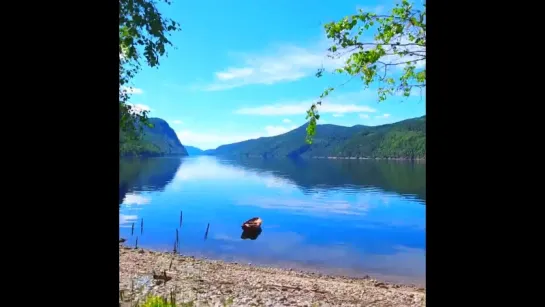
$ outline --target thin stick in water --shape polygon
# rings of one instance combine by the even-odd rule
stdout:
[[[183,226],[182,225],[183,217],[183,212],[181,209],[180,214],[179,227]]]
[[[179,250],[179,233],[177,228],[176,231],[176,239],[175,244],[178,248]]]
[[[206,240],[208,235],[210,224],[211,223],[208,223],[207,228],[206,230],[204,239]]]
[[[134,222],[132,223],[131,232],[131,236],[133,236],[134,232]]]
[[[135,248],[138,249],[138,235],[136,238]]]
[[[141,236],[143,234],[143,230],[144,226],[143,217],[141,220]]]

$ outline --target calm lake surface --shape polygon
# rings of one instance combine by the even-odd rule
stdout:
[[[368,275],[389,281],[425,284],[426,180],[425,176],[426,164],[421,162],[358,160],[328,160],[322,159],[302,160],[280,159],[229,159],[205,156],[195,157],[120,160],[119,207],[120,236],[127,239],[128,245],[134,246],[138,236],[138,246],[160,250],[173,251],[177,228],[179,232],[179,253],[243,263],[310,270],[341,275],[358,276]],[[255,216],[263,218],[262,233],[255,239],[241,239],[243,222]],[[208,222],[211,226],[205,240],[205,233]],[[180,228],[180,213],[183,212],[182,224]],[[145,225],[141,234],[141,219]],[[134,222],[134,234],[131,229]]]

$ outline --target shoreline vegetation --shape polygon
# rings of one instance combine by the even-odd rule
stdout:
[[[303,157],[300,159],[314,159],[351,160],[382,160],[405,161],[426,161],[425,157],[420,158],[420,157],[411,158],[403,157],[357,157],[335,156],[314,156],[307,158]],[[233,156],[211,155],[213,154],[203,155],[192,155],[170,154],[163,154],[159,155],[125,155],[120,157],[124,159],[128,159],[135,158],[133,159],[146,158],[174,157],[191,157],[202,156],[225,157],[231,157]],[[261,156],[255,156],[250,155],[246,156],[240,156],[247,158],[268,158]],[[289,158],[291,157],[272,157],[275,159]]]
[[[139,248],[128,247],[120,243],[119,248],[119,298],[120,306],[141,306],[151,296],[167,301],[167,304],[157,306],[367,306],[425,306],[426,302],[425,288],[411,285],[382,282],[372,278],[351,278],[287,269],[260,267],[248,264],[242,264],[211,260]]]
[[[413,157],[415,158],[407,157],[360,157],[338,156],[314,156],[310,157],[299,157],[302,159],[331,159],[336,160],[334,159],[345,160],[385,160],[406,161],[426,161],[426,157]],[[240,157],[253,158],[265,158],[270,159],[264,156],[252,155],[243,155]],[[232,156],[224,155],[216,155],[209,154],[203,156],[230,157]],[[289,157],[270,157],[273,159],[291,158]]]

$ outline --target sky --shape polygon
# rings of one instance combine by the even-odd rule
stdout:
[[[362,125],[374,126],[425,115],[425,95],[415,92],[409,97],[393,96],[379,103],[376,87],[365,89],[357,77],[348,82],[350,76],[332,74],[333,69],[340,67],[342,60],[326,58],[326,50],[331,44],[326,38],[323,26],[328,23],[356,13],[359,8],[378,13],[386,13],[395,4],[394,0],[349,0],[320,2],[305,0],[282,0],[268,1],[246,0],[204,0],[198,1],[174,0],[172,5],[158,5],[162,14],[179,22],[183,29],[170,37],[174,47],[169,47],[158,68],[144,67],[133,80],[131,103],[149,111],[149,116],[163,118],[175,130],[182,144],[210,150],[220,145],[261,137],[278,135],[305,124],[306,111],[326,88],[346,83],[330,95],[319,108],[321,117],[318,124],[333,124],[345,126]],[[321,66],[327,70],[321,79],[314,75]]]

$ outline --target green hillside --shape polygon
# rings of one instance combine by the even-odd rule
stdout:
[[[394,158],[404,158],[408,159],[425,158],[426,154],[426,117],[424,116],[391,124],[371,127],[358,125],[351,127],[332,125],[319,125],[312,145],[305,144],[306,125],[300,127],[284,134],[272,137],[267,137],[221,146],[214,150],[206,150],[204,154],[230,156],[265,157],[301,157],[305,158],[328,157]]]
[[[120,131],[120,140],[119,144],[120,148],[120,156],[144,156],[148,157],[153,156],[163,156],[174,155],[187,156],[188,154],[186,150],[179,140],[173,129],[169,126],[167,122],[159,118],[149,118],[149,122],[153,124],[153,128],[144,127],[144,135],[140,141],[128,141],[125,135]]]

